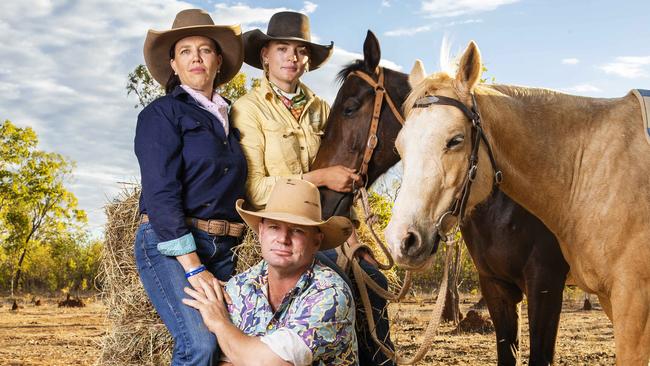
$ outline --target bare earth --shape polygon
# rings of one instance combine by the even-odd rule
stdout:
[[[93,365],[99,353],[98,343],[105,330],[104,307],[99,301],[86,300],[87,307],[82,308],[58,308],[55,299],[42,300],[43,304],[37,307],[25,299],[18,304],[24,307],[11,312],[11,303],[3,297],[0,301],[0,365]],[[591,298],[597,310],[583,311],[581,298],[565,300],[556,349],[556,365],[614,365],[613,331],[608,319],[598,306],[596,300]],[[495,334],[456,334],[452,325],[442,323],[432,348],[421,365],[496,365]],[[394,338],[402,352],[413,352],[417,349],[428,320],[433,304],[412,302],[407,304],[392,305],[391,311],[394,321]],[[525,303],[522,307],[522,361],[525,366],[528,352],[528,328]],[[477,297],[465,298],[460,306],[465,314]]]

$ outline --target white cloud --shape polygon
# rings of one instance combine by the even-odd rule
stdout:
[[[421,12],[425,13],[427,17],[435,18],[459,16],[469,14],[491,11],[501,6],[518,2],[520,0],[423,0],[421,3]]]
[[[469,20],[459,21],[453,21],[445,24],[446,27],[450,27],[452,26],[469,24],[476,23],[483,23],[483,20],[481,19],[467,19]]]
[[[313,13],[316,9],[318,5],[309,1],[305,1],[303,7],[304,8],[299,11],[306,14],[310,14]]]
[[[579,59],[575,58],[565,58],[561,60],[561,63],[564,64],[571,65],[575,65],[579,63],[580,61]]]
[[[381,7],[390,7],[391,5],[389,0],[382,0],[381,3]]]
[[[631,79],[633,78],[648,77],[650,76],[650,56],[624,56],[622,57],[617,57],[614,62],[609,63],[599,66],[599,68],[608,74],[612,74]]]
[[[589,84],[579,84],[577,85],[565,88],[563,90],[570,93],[582,94],[585,93],[599,93],[603,91],[599,88],[593,85]]]
[[[304,1],[302,9],[295,9],[284,7],[269,8],[253,7],[240,3],[233,5],[229,5],[225,3],[219,3],[215,4],[215,10],[212,14],[214,20],[216,24],[241,24],[243,32],[257,27],[265,31],[269,20],[273,14],[283,11],[295,11],[307,14],[313,13],[316,9],[318,5],[309,1]]]
[[[410,36],[414,35],[418,33],[429,31],[431,27],[427,25],[423,26],[410,28],[401,28],[384,32],[385,37],[386,36],[392,37],[403,36]]]

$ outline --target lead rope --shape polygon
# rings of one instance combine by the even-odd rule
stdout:
[[[383,341],[378,338],[376,332],[376,325],[372,316],[372,306],[370,302],[366,286],[360,284],[358,279],[363,278],[367,276],[357,261],[353,261],[352,268],[354,274],[358,285],[362,302],[366,315],[372,339],[379,347],[385,355],[399,364],[406,365],[412,365],[422,360],[429,350],[435,338],[439,326],[442,313],[444,306],[448,283],[448,276],[451,259],[453,252],[452,248],[456,241],[451,240],[447,246],[443,276],[438,292],[432,314],[421,344],[415,354],[412,358],[407,358],[401,355],[384,345]],[[407,278],[410,285],[410,271],[408,271],[405,278],[405,283],[403,289],[407,284]]]
[[[385,355],[399,364],[411,365],[421,361],[429,350],[439,326],[448,284],[448,275],[453,246],[457,245],[457,241],[446,239],[447,251],[444,268],[443,278],[437,294],[435,305],[421,344],[413,358],[408,359],[389,348],[384,344],[384,340],[380,340],[376,333],[376,324],[372,312],[372,306],[368,293],[368,287],[387,301],[399,302],[406,294],[410,288],[412,280],[412,270],[406,270],[403,285],[397,294],[385,290],[374,281],[361,267],[357,260],[351,259],[351,266],[357,285],[372,339]],[[359,192],[366,219],[366,223],[376,243],[388,258],[388,264],[381,264],[372,252],[370,254],[381,269],[391,269],[394,265],[394,261],[387,247],[374,230],[374,226],[378,221],[377,216],[372,213],[365,187],[360,187]]]

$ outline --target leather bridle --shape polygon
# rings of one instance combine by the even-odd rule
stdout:
[[[359,70],[351,72],[347,77],[355,76],[360,78],[370,85],[375,90],[375,96],[371,121],[366,144],[361,163],[357,173],[364,179],[364,188],[368,183],[367,173],[369,164],[375,148],[378,142],[377,132],[379,120],[384,99],[385,99],[395,117],[401,125],[404,125],[404,119],[386,90],[384,86],[384,67],[378,67],[376,72],[378,75],[377,82],[368,74]]]
[[[468,159],[468,168],[466,176],[459,195],[457,194],[449,209],[440,216],[436,222],[436,230],[443,241],[446,233],[442,232],[442,226],[444,219],[448,216],[455,216],[460,224],[463,219],[472,184],[476,177],[479,157],[478,151],[481,140],[485,143],[490,160],[494,173],[494,181],[497,186],[503,181],[503,174],[497,167],[496,161],[491,147],[484,132],[481,122],[481,117],[477,105],[475,95],[472,93],[472,104],[471,109],[457,99],[447,97],[438,95],[427,95],[416,100],[412,108],[426,108],[432,105],[446,105],[453,106],[461,110],[472,124],[471,154]]]

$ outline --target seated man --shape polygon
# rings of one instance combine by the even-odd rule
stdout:
[[[334,217],[322,222],[319,190],[312,184],[304,180],[284,179],[276,183],[265,208],[257,211],[243,209],[243,200],[237,201],[237,210],[244,220],[259,236],[263,260],[246,271],[234,277],[226,285],[224,294],[217,280],[210,284],[202,282],[203,294],[186,287],[186,292],[194,299],[185,299],[184,303],[199,310],[208,329],[215,334],[223,353],[233,365],[246,365],[263,360],[270,365],[357,365],[357,342],[354,329],[355,308],[351,291],[345,281],[332,269],[322,264],[315,256],[318,251],[337,247],[349,237],[353,227],[347,218]]]

